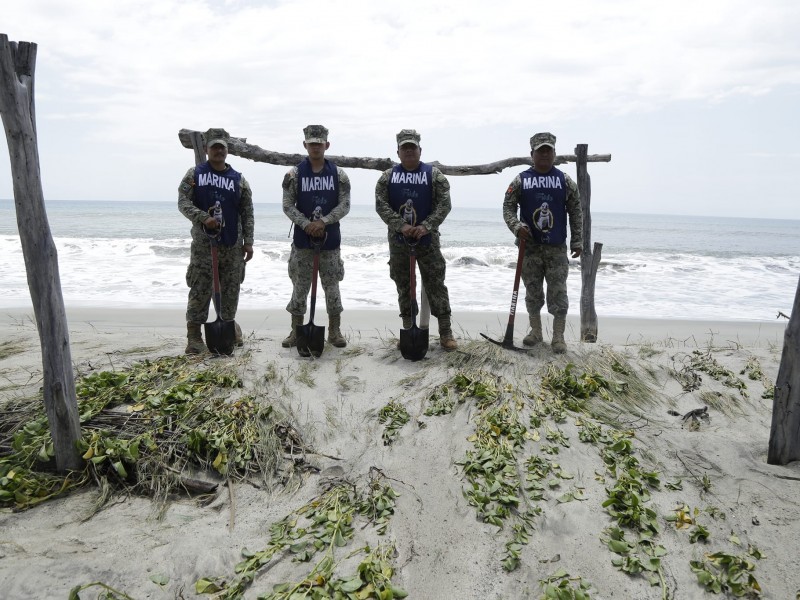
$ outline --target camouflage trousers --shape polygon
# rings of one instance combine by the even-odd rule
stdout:
[[[432,316],[438,317],[451,315],[448,290],[445,284],[446,263],[439,246],[416,246],[416,259],[423,284],[427,294]],[[399,243],[392,240],[389,244],[390,253],[389,264],[391,279],[396,283],[400,316],[410,318],[412,314],[412,308],[410,296],[410,253],[409,246],[404,243]],[[419,284],[417,284],[417,295],[419,298]]]
[[[288,273],[293,285],[292,298],[285,308],[290,314],[301,316],[305,314],[307,307],[307,298],[311,289],[314,251],[310,249],[298,249],[293,244],[288,263]],[[341,258],[339,248],[320,252],[319,272],[320,282],[325,294],[326,308],[328,317],[338,315],[343,311],[339,283],[344,277],[344,264]]]
[[[567,290],[567,280],[569,268],[569,263],[566,245],[556,246],[527,244],[523,260],[522,278],[526,289],[525,303],[528,314],[539,314],[545,303],[544,282],[547,284],[546,297],[548,312],[555,316],[566,316],[569,305]]]
[[[186,282],[190,289],[186,314],[186,322],[205,323],[208,319],[209,308],[213,292],[213,280],[211,250],[209,241],[193,241],[191,247],[191,256],[186,275]],[[235,318],[238,306],[240,287],[245,275],[245,267],[241,243],[231,247],[218,245],[218,269],[220,278],[221,300],[220,312],[223,320],[231,320]]]

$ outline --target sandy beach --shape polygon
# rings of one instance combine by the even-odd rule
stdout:
[[[800,592],[797,558],[800,553],[800,462],[777,468],[766,463],[773,400],[763,397],[777,376],[786,321],[763,322],[650,320],[600,317],[597,344],[578,343],[579,320],[571,315],[567,329],[568,354],[557,356],[546,343],[521,354],[486,343],[479,333],[502,339],[508,314],[472,312],[453,314],[460,350],[447,354],[440,349],[433,318],[429,354],[420,362],[404,361],[395,346],[400,323],[394,312],[345,310],[341,324],[349,346],[341,350],[328,345],[320,359],[306,359],[279,344],[290,328],[285,310],[240,312],[246,345],[229,358],[203,358],[206,363],[230,362],[257,401],[274,403],[289,418],[308,451],[305,466],[284,484],[258,485],[245,481],[220,486],[203,504],[188,496],[175,496],[159,518],[149,497],[120,495],[89,517],[99,490],[91,485],[23,512],[0,509],[0,597],[9,599],[66,598],[74,587],[100,581],[134,598],[194,598],[198,579],[233,578],[244,548],[254,552],[269,546],[271,527],[342,482],[362,490],[377,476],[398,495],[380,533],[375,522],[353,521],[353,534],[333,554],[337,576],[352,578],[365,554],[356,550],[391,543],[392,584],[418,599],[507,599],[543,597],[542,579],[577,589],[583,581],[592,599],[702,598],[708,596],[691,565],[712,564],[714,554],[740,558],[764,598],[790,599]],[[68,309],[71,350],[77,374],[118,370],[142,360],[181,355],[186,342],[182,310]],[[31,310],[5,310],[0,317],[0,402],[35,394],[41,382],[41,354]],[[510,454],[516,467],[499,478],[502,485],[516,486],[518,499],[499,527],[479,511],[475,465],[483,442]],[[306,581],[323,554],[303,563],[286,550],[277,553],[257,571],[243,597],[267,597],[278,583]],[[613,384],[608,393],[554,408],[543,381],[563,371],[598,375]],[[621,509],[614,503],[630,472],[648,485],[638,498],[649,512],[633,527],[620,520]],[[381,409],[388,405],[404,407],[409,419],[388,436]],[[459,375],[496,385],[495,397],[482,399]],[[431,410],[436,390],[458,399],[445,411]],[[513,538],[522,512],[530,517],[527,539]],[[517,314],[516,344],[526,334],[527,314]],[[515,427],[493,426],[502,409]],[[503,568],[510,550],[519,555],[516,569]],[[103,590],[97,586],[81,592],[81,598],[96,598]],[[733,570],[708,571],[725,582]],[[654,560],[641,574],[635,562]],[[550,316],[545,317],[545,336],[549,340]],[[323,309],[317,324],[327,324]]]

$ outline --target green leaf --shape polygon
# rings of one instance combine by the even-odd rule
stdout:
[[[196,582],[195,586],[195,590],[197,594],[206,594],[218,592],[223,589],[215,582],[211,580],[206,578],[202,578]]]
[[[120,476],[120,477],[127,478],[127,472],[124,467],[121,461],[114,461],[113,465],[116,471]]]
[[[394,597],[400,599],[408,597],[408,592],[402,588],[389,584],[389,585]]]
[[[624,541],[611,539],[608,543],[608,546],[611,551],[617,554],[626,554],[630,551],[631,547],[628,543]]]
[[[358,590],[362,587],[363,583],[360,577],[355,577],[343,582],[340,587],[341,591],[349,593],[350,592],[354,592]]]
[[[150,576],[150,580],[157,585],[164,586],[168,584],[170,580],[168,576],[161,574],[155,574]]]

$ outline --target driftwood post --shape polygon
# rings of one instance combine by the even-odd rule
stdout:
[[[580,196],[583,219],[583,246],[580,259],[581,263],[581,275],[582,281],[580,307],[581,341],[592,343],[596,342],[598,333],[598,323],[595,307],[594,296],[596,277],[600,262],[602,247],[602,243],[595,243],[592,251],[591,246],[591,212],[590,208],[591,196],[591,182],[587,167],[588,144],[578,144],[575,148],[577,184]]]
[[[61,288],[56,249],[50,230],[43,199],[35,121],[34,98],[34,75],[37,45],[29,42],[9,42],[7,35],[0,33],[0,108],[10,156],[17,221],[34,312],[42,351],[43,373],[43,398],[55,451],[56,464],[59,471],[78,470],[84,466],[76,445],[81,433],[66,317]]]
[[[774,392],[773,410],[768,452],[768,464],[784,465],[795,460],[800,460],[800,279],[798,285],[789,322],[785,331],[783,350]]]

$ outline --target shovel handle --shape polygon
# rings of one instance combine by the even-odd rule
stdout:
[[[213,282],[213,303],[218,317],[220,316],[221,306],[221,288],[219,274],[218,247],[212,238],[211,245],[211,253]]]
[[[519,249],[515,275],[513,292],[510,307],[509,318],[506,332],[504,342],[513,343],[513,335],[515,316],[518,296],[525,249],[525,239],[521,238],[519,244]]]
[[[410,294],[412,317],[412,322],[413,326],[416,326],[416,317],[418,313],[418,307],[416,297],[416,244],[409,244],[410,254]]]
[[[312,273],[312,283],[310,303],[310,324],[314,322],[316,298],[317,285],[320,257],[320,250],[323,242],[317,242],[313,244],[314,249]]]

